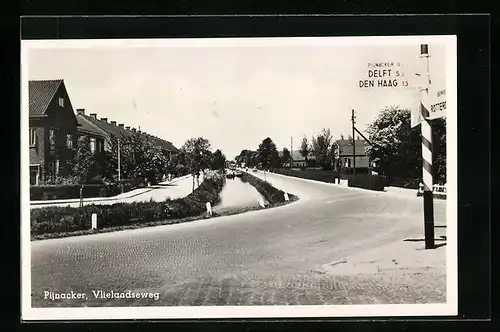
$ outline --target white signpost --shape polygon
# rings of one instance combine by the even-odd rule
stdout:
[[[91,220],[92,226],[91,226],[92,228],[90,229],[97,229],[97,214],[95,213],[94,212],[91,216]]]
[[[206,203],[207,215],[208,216],[212,216],[212,209],[211,204],[212,203],[208,202]]]
[[[285,201],[289,201],[289,197],[288,192],[287,194],[285,191],[284,196]]]

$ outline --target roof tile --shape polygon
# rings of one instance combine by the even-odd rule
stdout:
[[[63,81],[61,78],[57,80],[35,80],[29,81],[29,115],[43,115],[46,111],[49,104],[53,98],[56,92]]]

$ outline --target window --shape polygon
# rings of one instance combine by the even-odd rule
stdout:
[[[58,103],[60,107],[64,107],[64,98],[60,97],[59,96]]]
[[[73,147],[73,138],[71,134],[67,134],[67,140],[66,144],[69,149],[72,149]]]
[[[90,141],[90,149],[92,153],[95,153],[96,151],[96,140],[95,138],[91,138]]]
[[[55,130],[53,129],[49,129],[49,144],[51,147],[55,147],[56,138],[55,135]]]
[[[30,146],[35,146],[36,144],[36,130],[34,128],[30,128],[29,131],[29,142]]]

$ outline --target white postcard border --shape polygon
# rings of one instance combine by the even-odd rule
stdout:
[[[28,70],[29,66],[27,54],[29,50],[41,48],[136,47],[250,47],[268,46],[285,47],[289,46],[392,45],[417,45],[421,43],[442,43],[446,45],[446,88],[448,108],[447,123],[447,242],[446,248],[447,270],[447,302],[443,304],[338,305],[306,306],[226,306],[184,307],[97,307],[75,308],[31,308],[31,252],[29,208],[29,150],[21,148],[21,247],[22,279],[21,300],[23,320],[98,320],[121,319],[162,319],[239,318],[271,318],[336,317],[427,316],[452,316],[458,314],[457,221],[457,190],[458,182],[457,163],[457,52],[455,35],[430,36],[312,37],[288,38],[224,38],[202,39],[139,39],[85,40],[67,40],[21,41],[21,147],[28,146],[29,113],[28,108]]]

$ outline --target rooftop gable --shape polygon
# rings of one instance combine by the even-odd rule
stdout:
[[[63,82],[62,78],[55,80],[35,80],[29,81],[29,115],[32,116],[43,115],[45,114],[50,103],[54,97],[59,88]]]

